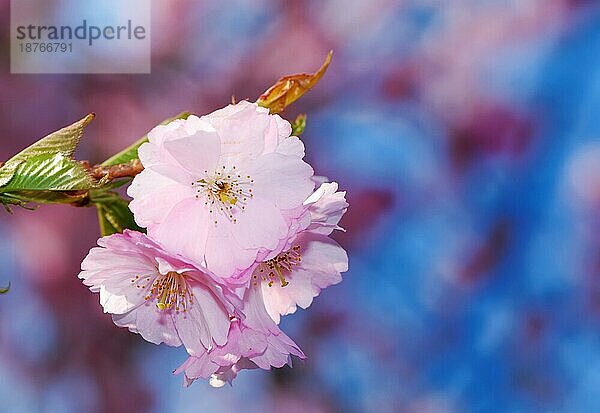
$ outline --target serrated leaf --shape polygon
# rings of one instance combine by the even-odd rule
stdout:
[[[286,76],[280,79],[256,100],[258,105],[268,108],[272,114],[279,113],[313,87],[322,77],[330,64],[333,51],[330,51],[324,63],[318,71],[312,74],[298,74]]]
[[[0,194],[0,203],[5,209],[8,213],[12,213],[11,207],[9,206],[13,205],[18,206],[25,208],[28,202],[14,197],[8,194]]]
[[[103,236],[109,235],[122,232],[126,229],[130,229],[143,232],[146,232],[135,223],[133,215],[128,206],[128,201],[120,197],[117,193],[111,192],[106,192],[102,193],[98,192],[92,195],[92,202],[94,202],[97,208],[101,234]]]
[[[0,186],[6,185],[12,178],[19,166],[29,158],[41,155],[55,155],[59,154],[66,158],[71,159],[80,140],[86,125],[94,118],[95,114],[89,114],[86,117],[75,123],[50,134],[31,145],[8,160],[0,169]]]
[[[300,114],[291,125],[292,127],[292,135],[295,136],[299,136],[303,133],[306,126],[306,122],[307,118],[306,114]]]
[[[32,156],[23,161],[16,169],[12,177],[8,183],[0,188],[0,192],[6,193],[26,190],[31,191],[61,191],[88,190],[94,186],[94,181],[84,167],[79,163],[67,157],[62,153],[57,153],[53,155],[45,154]]]
[[[148,141],[147,134],[134,143],[120,152],[114,155],[105,161],[100,165],[104,166],[108,166],[120,164],[125,163],[138,158],[138,148],[144,143]],[[190,112],[183,112],[173,117],[165,120],[160,124],[164,125],[169,123],[177,119],[186,119],[190,116]]]
[[[42,204],[76,204],[80,205],[85,203],[89,193],[86,191],[26,191],[20,191],[4,194],[3,197],[9,197],[13,201],[8,203],[12,203],[16,205],[22,206],[29,203]],[[2,202],[1,197],[0,202]]]

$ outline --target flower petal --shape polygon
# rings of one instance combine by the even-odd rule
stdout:
[[[208,222],[204,203],[194,199],[187,199],[174,206],[167,216],[162,220],[161,225],[155,228],[149,228],[150,235],[161,241],[161,244],[171,251],[186,257],[195,262],[199,265],[203,265],[208,231]]]
[[[314,188],[314,184],[311,179],[314,172],[310,166],[299,158],[295,156],[286,156],[279,153],[270,153],[257,158],[255,162],[249,163],[247,167],[250,175],[254,178],[254,196],[258,198],[266,198],[272,200],[280,209],[291,209],[300,206],[311,193]]]
[[[288,232],[288,227],[285,220],[280,211],[271,201],[256,197],[248,202],[244,211],[235,215],[238,221],[232,225],[228,225],[239,245],[243,245],[246,249],[255,249],[262,248],[274,249],[279,244],[279,240],[285,237]]]
[[[278,153],[288,156],[295,156],[302,159],[305,155],[305,148],[303,142],[299,138],[294,136],[286,139],[282,140],[275,150]]]
[[[154,303],[147,301],[125,314],[117,314],[113,315],[113,322],[118,326],[128,328],[131,332],[140,334],[146,340],[152,343],[157,344],[165,343],[170,346],[179,346],[181,343],[172,319],[167,313],[158,309]]]
[[[193,281],[188,283],[193,295],[192,301],[188,304],[186,312],[173,313],[173,319],[180,338],[189,353],[192,355],[200,354],[207,349],[213,348],[215,344],[222,345],[226,343],[229,329],[229,315],[226,310],[219,302],[215,296],[209,288]]]
[[[232,227],[236,225],[226,219],[221,219],[216,225],[213,223],[209,224],[209,231],[205,251],[205,256],[206,267],[221,277],[226,278],[235,276],[238,272],[251,266],[256,258],[257,252],[256,250],[242,248],[234,236]]]
[[[204,175],[205,170],[215,170],[219,159],[221,143],[218,136],[214,130],[208,131],[200,130],[189,136],[182,137],[182,138],[165,142],[164,146],[171,156],[185,169],[191,174],[199,177]]]
[[[186,186],[152,170],[149,169],[144,171],[136,177],[128,188],[127,194],[133,198],[129,205],[130,210],[134,213],[134,217],[138,225],[144,227],[148,227],[161,222],[176,204],[186,199],[192,199],[196,193],[191,185]],[[151,191],[146,190],[149,187],[153,187]],[[169,199],[169,203],[163,201]]]
[[[234,105],[230,105],[225,108],[216,111],[211,114],[202,117],[202,119],[208,121],[214,126],[218,133],[222,144],[222,153],[225,155],[234,155],[243,154],[252,157],[262,154],[265,143],[265,136],[270,124],[270,115],[257,105],[246,101],[242,101]]]

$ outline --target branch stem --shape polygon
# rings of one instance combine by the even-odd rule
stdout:
[[[133,177],[140,173],[144,168],[139,159],[135,159],[126,163],[108,166],[98,165],[92,165],[87,161],[81,161],[82,165],[89,171],[93,179],[99,180],[103,179],[109,181],[120,178]]]

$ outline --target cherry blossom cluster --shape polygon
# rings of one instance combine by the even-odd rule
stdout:
[[[280,317],[296,312],[297,307],[307,308],[323,288],[341,282],[341,274],[349,269],[347,254],[330,236],[348,207],[344,192],[339,192],[337,184],[315,176],[312,168],[304,160],[304,144],[292,132],[290,123],[255,103],[242,101],[201,117],[192,116],[155,127],[148,135],[148,142],[139,147],[138,156],[145,169],[136,176],[127,191],[132,200],[129,206],[137,222],[147,233],[129,230],[101,238],[82,263],[80,277],[91,291],[99,293],[101,305],[117,326],[125,327],[152,343],[185,347],[189,357],[174,373],[183,373],[186,386],[201,377],[217,388],[232,381],[240,370],[278,368],[291,363],[291,356],[306,358],[298,345],[279,328]]]

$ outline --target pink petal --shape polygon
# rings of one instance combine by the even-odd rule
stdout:
[[[217,135],[214,131],[197,131],[195,134],[174,140],[169,141],[164,144],[166,149],[181,166],[194,176],[199,177],[204,175],[205,170],[212,171],[216,169],[221,149],[221,144]]]
[[[200,265],[204,263],[204,254],[208,232],[208,215],[204,203],[194,198],[185,200],[174,206],[159,226],[154,229],[149,227],[149,234],[158,240],[169,250],[186,257]]]
[[[219,276],[224,278],[228,278],[236,275],[243,270],[253,264],[257,254],[256,250],[242,248],[234,236],[231,227],[236,224],[230,223],[227,219],[223,219],[216,225],[213,223],[209,224],[209,233],[206,245],[205,257],[206,263],[206,267]]]
[[[231,105],[206,116],[202,117],[213,125],[217,131],[221,141],[223,154],[244,154],[248,156],[256,156],[262,153],[265,143],[265,134],[269,126],[270,120],[270,116],[264,110],[253,103],[242,101],[235,105]]]
[[[236,240],[247,249],[256,249],[261,248],[274,249],[278,244],[280,239],[284,238],[288,232],[288,227],[279,209],[270,201],[256,197],[248,201],[245,210],[235,215],[237,222],[228,226],[234,235]]]
[[[173,319],[179,335],[188,352],[193,355],[200,354],[207,349],[213,348],[215,344],[222,345],[226,343],[229,329],[229,316],[227,312],[208,288],[198,283],[190,282],[191,291],[194,295],[192,302],[188,304],[186,312],[173,313]]]
[[[196,356],[191,356],[180,366],[172,374],[179,374],[185,371],[185,379],[184,384],[187,388],[195,379],[200,378],[208,379],[212,374],[218,370],[219,366],[212,361],[206,352],[205,352]]]
[[[311,232],[328,235],[335,229],[342,229],[337,225],[348,208],[348,204],[345,199],[345,192],[337,192],[338,186],[336,182],[324,183],[303,203],[309,207],[312,222],[308,228]]]
[[[143,227],[148,227],[159,223],[164,220],[173,207],[173,206],[185,199],[192,199],[195,195],[194,188],[190,185],[183,185],[152,170],[145,170],[135,178],[127,191],[128,195],[134,199],[129,203],[129,207],[134,214],[135,219],[138,224]],[[166,198],[170,202],[163,202]],[[152,187],[152,191],[147,189]]]
[[[295,156],[301,158],[303,158],[305,154],[305,150],[303,142],[297,137],[291,137],[281,141],[281,142],[277,147],[275,151],[283,155],[290,156]]]
[[[113,322],[117,325],[123,327],[127,327],[131,332],[140,334],[146,340],[155,344],[159,344],[164,343],[170,346],[178,346],[182,344],[179,338],[172,319],[168,313],[159,310],[153,302],[146,302],[127,313],[120,315],[113,315]]]
[[[299,305],[304,308],[308,307],[312,302],[314,293],[311,281],[311,277],[303,271],[300,273],[296,269],[293,275],[285,278],[291,283],[284,287],[279,283],[274,283],[269,287],[267,283],[263,282],[261,286],[263,294],[266,309],[270,317],[274,320],[277,325],[280,321],[280,315],[286,315],[294,313]]]
[[[303,246],[302,251],[302,268],[314,274],[311,279],[314,285],[320,288],[324,288],[330,285],[335,284],[341,281],[340,273],[348,270],[348,257],[346,251],[330,238],[319,234],[304,233],[300,241]]]
[[[265,143],[264,147],[263,154],[274,152],[280,143],[290,137],[292,130],[291,126],[289,122],[283,119],[278,115],[271,115],[270,118],[270,123],[268,128],[265,133]]]
[[[313,174],[312,168],[298,157],[294,156],[287,156],[277,153],[271,153],[263,155],[247,166],[249,171],[248,174],[254,178],[254,195],[258,198],[265,198],[271,200],[281,209],[291,209],[299,207],[314,189],[314,184],[310,178]]]
[[[100,302],[105,312],[120,314],[127,312],[144,301],[144,291],[140,288],[136,288],[132,281],[136,275],[155,278],[155,269],[144,255],[134,255],[128,252],[119,253],[101,248],[93,248],[82,263],[82,271],[79,275],[85,285],[91,287],[92,291],[100,292]]]

